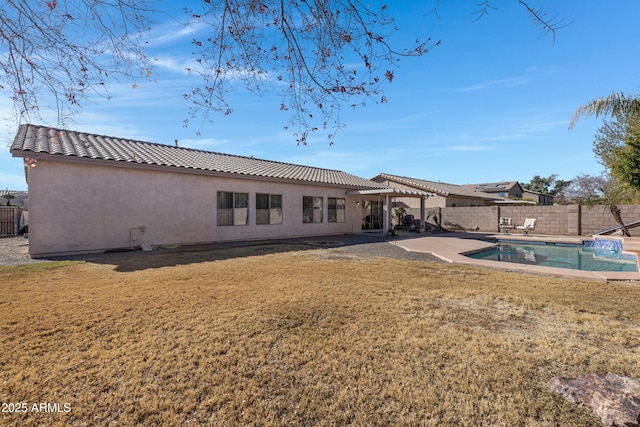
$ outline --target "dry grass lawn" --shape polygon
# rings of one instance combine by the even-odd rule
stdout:
[[[1,425],[230,425],[368,425],[577,426],[600,425],[587,409],[570,404],[552,393],[546,383],[555,375],[571,376],[589,372],[611,372],[640,378],[640,286],[525,275],[449,264],[354,257],[338,248],[282,251],[266,246],[215,251],[115,257],[98,262],[49,263],[0,268],[0,394],[2,403],[27,403],[27,413],[0,413]],[[34,411],[33,404],[44,403],[61,412]]]

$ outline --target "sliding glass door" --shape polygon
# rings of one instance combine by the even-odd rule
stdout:
[[[383,202],[379,201],[364,201],[362,205],[362,230],[382,230],[383,214]]]

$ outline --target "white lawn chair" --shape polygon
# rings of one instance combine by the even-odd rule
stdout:
[[[533,218],[526,218],[523,225],[516,225],[515,229],[522,230],[524,234],[528,234],[528,232],[534,229],[537,219]]]
[[[500,217],[499,228],[500,231],[504,231],[507,235],[510,229],[514,229],[515,227],[512,223],[512,218],[504,217]]]

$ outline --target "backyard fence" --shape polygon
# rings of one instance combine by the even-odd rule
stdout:
[[[18,230],[20,210],[16,207],[12,206],[0,206],[0,236],[12,236],[17,235]]]
[[[554,205],[552,206],[502,206],[480,207],[447,207],[431,209],[439,216],[441,225],[446,229],[453,231],[499,232],[498,225],[501,217],[512,218],[512,223],[522,225],[526,218],[536,218],[535,233],[539,234],[560,235],[587,235],[618,226],[609,210],[606,206]],[[640,205],[620,205],[621,217],[626,224],[640,219]],[[630,230],[632,235],[640,235],[640,228]]]

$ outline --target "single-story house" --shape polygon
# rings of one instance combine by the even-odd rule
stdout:
[[[426,208],[453,207],[488,206],[499,201],[505,200],[505,198],[483,192],[468,186],[451,184],[383,173],[382,173],[370,179],[376,182],[383,185],[405,190],[413,190],[424,191],[434,194],[426,200]],[[400,197],[395,199],[396,206],[401,206],[416,216],[414,211],[418,206],[413,200]]]
[[[475,207],[482,206],[536,204],[530,200],[514,199],[510,197],[521,197],[522,189],[517,182],[509,183],[475,184],[458,185],[390,174],[382,173],[370,179],[380,184],[407,191],[425,191],[433,194],[425,201],[425,208],[429,210],[448,207]],[[406,212],[417,218],[424,218],[422,212],[414,199],[399,196],[393,199],[393,207],[402,207]]]
[[[20,126],[10,150],[13,156],[24,158],[30,203],[29,250],[33,257],[104,251],[110,249],[148,247],[172,244],[180,245],[230,241],[347,234],[371,231],[386,233],[391,223],[390,198],[402,196],[416,199],[423,206],[431,193],[413,189],[400,189],[339,171],[153,143],[25,124]]]

